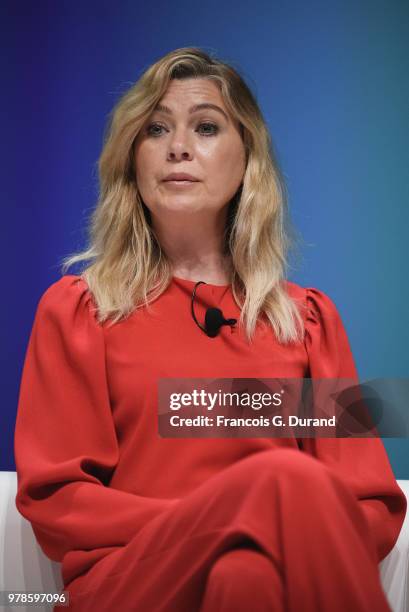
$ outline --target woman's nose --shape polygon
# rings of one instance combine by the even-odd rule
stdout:
[[[179,152],[172,149],[173,150],[170,150],[168,155],[168,159],[191,159],[191,155],[188,151],[183,149]]]
[[[172,134],[169,142],[168,157],[172,159],[177,158],[183,158],[183,159],[191,157],[192,153],[192,147],[187,130],[181,129],[182,130],[177,130]]]

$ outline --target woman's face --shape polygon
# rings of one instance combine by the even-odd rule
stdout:
[[[217,212],[227,205],[238,189],[242,181],[245,169],[245,151],[237,122],[230,117],[216,83],[203,78],[193,78],[184,80],[172,80],[160,103],[143,126],[135,142],[135,166],[137,185],[142,198],[154,217],[162,217],[164,213],[171,213]],[[193,182],[174,182],[163,180],[171,173],[187,173],[198,179]],[[213,104],[218,108],[195,108],[196,105]]]

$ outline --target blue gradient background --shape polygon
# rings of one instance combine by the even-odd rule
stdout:
[[[212,0],[202,4],[183,1],[146,3],[130,2],[3,2],[1,6],[2,68],[2,214],[3,308],[1,444],[0,470],[14,469],[13,434],[21,369],[37,303],[44,290],[59,277],[58,263],[64,255],[85,245],[85,221],[96,201],[97,185],[96,162],[100,152],[106,116],[118,98],[148,65],[170,50],[184,46],[199,46],[238,66],[253,89],[267,121],[288,186],[291,215],[305,241],[304,260],[293,269],[290,278],[303,285],[319,287],[335,301],[347,330],[361,379],[409,376],[408,279],[409,57],[409,6],[403,2],[216,2]],[[409,439],[384,439],[396,478],[409,478]]]

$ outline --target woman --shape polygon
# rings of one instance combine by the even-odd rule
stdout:
[[[73,262],[87,261],[81,275],[65,275],[46,290],[38,305],[23,372],[15,435],[15,452],[18,477],[17,509],[28,519],[45,554],[62,564],[63,584],[70,594],[72,610],[214,611],[275,610],[389,610],[379,579],[378,564],[394,546],[405,516],[406,500],[397,484],[380,439],[295,438],[183,439],[162,438],[158,435],[157,386],[159,378],[229,377],[358,378],[343,324],[332,300],[317,288],[305,288],[285,280],[288,240],[285,190],[262,115],[249,88],[233,68],[196,48],[183,48],[170,53],[150,67],[119,102],[113,114],[100,160],[100,200],[92,218],[89,250],[65,260],[64,274]],[[235,321],[217,327],[213,336],[201,323],[208,308],[216,308]],[[194,288],[197,325],[189,312]]]

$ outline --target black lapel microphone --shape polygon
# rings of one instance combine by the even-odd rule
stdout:
[[[193,319],[200,329],[210,337],[214,337],[217,336],[222,325],[228,325],[232,326],[238,321],[235,318],[225,319],[221,310],[213,307],[207,308],[205,316],[205,327],[199,324],[194,313],[194,301],[196,293],[196,288],[201,284],[208,284],[203,281],[200,281],[196,283],[192,293],[191,306],[191,311]]]

